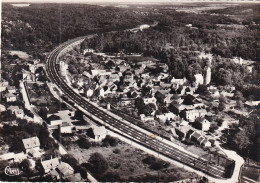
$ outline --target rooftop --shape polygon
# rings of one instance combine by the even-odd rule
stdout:
[[[25,139],[22,140],[24,145],[25,149],[31,149],[29,148],[39,147],[40,146],[40,142],[38,138],[39,137],[34,136],[36,137],[33,137]]]

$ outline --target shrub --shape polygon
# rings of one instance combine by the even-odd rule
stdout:
[[[80,137],[77,141],[78,146],[83,149],[89,149],[91,147],[91,143],[85,138],[84,137]]]
[[[120,150],[116,148],[117,149],[114,149],[113,153],[118,154],[120,153]]]
[[[109,135],[106,136],[106,137],[102,142],[104,146],[108,146],[108,144],[111,146],[115,147],[118,143],[118,140],[115,138]]]
[[[142,160],[142,162],[149,165],[153,164],[156,160],[154,156],[149,156],[151,155],[148,156]]]
[[[99,174],[103,174],[108,168],[108,164],[105,158],[99,153],[92,153],[90,157],[88,162],[91,164],[91,171],[94,173]]]

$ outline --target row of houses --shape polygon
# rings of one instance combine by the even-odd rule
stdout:
[[[174,137],[178,138],[183,141],[185,141],[189,143],[193,143],[203,147],[210,147],[211,145],[210,141],[204,136],[200,134],[197,130],[188,125],[189,126],[183,126],[172,128],[171,127],[171,131]]]

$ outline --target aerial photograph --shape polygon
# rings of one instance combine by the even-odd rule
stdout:
[[[260,1],[256,0],[3,0],[1,4],[0,120],[0,182],[138,182],[157,183],[161,182],[184,183],[260,183]]]

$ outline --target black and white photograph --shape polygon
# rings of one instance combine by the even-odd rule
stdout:
[[[160,183],[164,182],[181,183],[260,183],[260,0],[28,0],[1,0],[1,10],[0,109],[0,182],[105,182]]]

